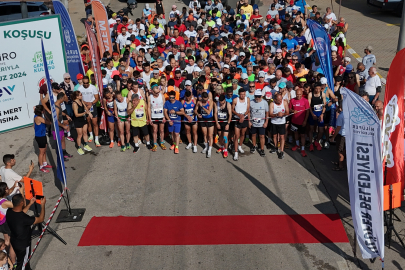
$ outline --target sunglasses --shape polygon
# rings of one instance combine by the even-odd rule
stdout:
[[[175,97],[171,96],[170,95],[169,99],[175,99]]]
[[[86,85],[91,84],[89,82],[85,83],[84,81],[83,84],[84,85]]]
[[[65,80],[70,80],[72,78],[65,78]]]
[[[351,79],[355,78],[352,76],[347,77],[350,79]]]

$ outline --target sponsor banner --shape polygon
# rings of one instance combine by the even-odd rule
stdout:
[[[111,55],[113,50],[112,48],[112,44],[109,26],[108,22],[108,18],[105,7],[104,6],[101,2],[97,0],[93,0],[91,3],[97,32],[97,36],[98,40],[100,56],[102,58],[105,51],[109,51]]]
[[[404,190],[404,95],[405,87],[404,83],[405,79],[405,68],[404,64],[405,56],[405,49],[404,49],[397,53],[391,64],[387,77],[387,81],[385,90],[384,103],[383,130],[382,128],[383,145],[382,160],[386,160],[386,173],[385,184],[387,185],[392,184],[397,182],[401,182],[401,198],[403,198]]]
[[[323,26],[322,26],[311,19],[307,20],[307,24],[310,30],[313,42],[314,42],[314,48],[317,53],[323,73],[327,79],[329,88],[334,92],[334,85],[332,65],[331,50],[330,42],[329,37]]]
[[[0,133],[33,124],[33,107],[40,103],[39,87],[46,82],[44,71],[44,66],[41,49],[41,38],[46,48],[45,55],[51,80],[59,83],[63,81],[63,74],[67,72],[64,45],[62,36],[60,18],[58,14],[36,18],[0,23],[0,40],[1,44],[0,49]]]
[[[68,71],[71,77],[71,80],[78,84],[78,82],[76,78],[77,74],[85,74],[78,45],[75,33],[72,24],[69,14],[64,5],[59,1],[54,0],[53,3],[54,9],[56,14],[60,14],[61,18],[61,22],[63,31],[63,36],[65,45],[66,59],[67,59]]]
[[[348,173],[348,180],[350,196],[350,202],[354,228],[363,259],[368,259],[378,257],[384,258],[383,195],[383,181],[381,155],[381,124],[376,114],[369,103],[347,88],[341,88],[341,92],[343,96],[343,106],[347,163]]]
[[[45,78],[46,78],[46,86],[47,84],[48,93],[51,93],[49,98],[52,115],[52,120],[54,127],[55,131],[58,131],[59,129],[58,119],[55,107],[54,99],[52,97],[52,92],[51,81],[47,64],[47,56],[44,47],[43,40],[41,40],[41,45],[42,49],[41,53],[43,58]],[[57,177],[65,186],[66,188],[66,176],[65,169],[63,152],[62,148],[60,135],[59,132],[55,132],[56,139],[57,143],[57,147],[56,151],[57,157]]]

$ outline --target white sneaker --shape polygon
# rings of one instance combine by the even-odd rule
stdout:
[[[241,146],[238,146],[238,151],[243,154],[244,152],[244,151]]]
[[[185,149],[189,150],[190,148],[191,150],[192,144],[193,143],[189,143],[186,147]]]
[[[330,143],[326,141],[324,145],[325,150],[326,149],[329,149],[330,145]]]
[[[208,150],[207,153],[207,158],[210,158],[211,156],[211,150]]]
[[[238,152],[235,152],[234,155],[233,159],[236,161],[238,160]]]
[[[193,147],[193,153],[197,153],[197,146],[195,144]]]
[[[207,150],[207,148],[204,148],[201,152],[201,153],[206,154]]]

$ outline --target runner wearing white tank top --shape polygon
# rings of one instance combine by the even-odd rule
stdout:
[[[153,128],[153,146],[151,150],[154,152],[156,152],[158,144],[157,135],[159,128],[160,140],[160,145],[163,150],[167,149],[164,144],[165,143],[164,138],[164,131],[165,119],[163,111],[164,107],[165,97],[160,91],[157,85],[154,85],[151,91],[153,94],[149,95],[147,107],[148,106],[150,120],[152,124]]]
[[[271,131],[273,138],[274,148],[270,149],[270,153],[273,153],[277,151],[278,157],[279,159],[283,159],[284,157],[285,133],[286,135],[286,117],[289,113],[288,102],[284,100],[282,95],[278,93],[274,98],[274,102],[270,103],[269,114],[271,118],[271,124],[272,122]],[[280,142],[280,148],[276,150],[276,149]]]
[[[250,99],[246,97],[246,92],[244,88],[239,88],[239,97],[233,99],[232,104],[232,111],[236,120],[238,120],[235,125],[235,131],[234,150],[235,150],[234,157],[234,161],[238,160],[238,152],[244,153],[242,146],[247,128],[249,124],[250,110]],[[239,144],[237,143],[239,139]]]

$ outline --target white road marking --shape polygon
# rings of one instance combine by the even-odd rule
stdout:
[[[356,52],[354,50],[350,48],[351,49],[346,50],[351,54],[354,54]]]
[[[311,198],[313,202],[320,202],[319,195],[318,197],[317,191],[315,186],[310,179],[306,179],[305,181],[304,179],[307,188],[309,192]]]
[[[360,62],[362,62],[362,58],[355,58]]]
[[[346,261],[337,261],[337,263],[339,270],[349,270],[349,268]]]

